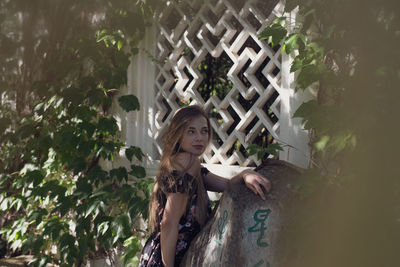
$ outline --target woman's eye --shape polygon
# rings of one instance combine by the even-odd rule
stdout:
[[[204,134],[208,134],[209,130],[208,132],[208,128],[207,130],[202,130],[203,135]]]
[[[188,130],[189,135],[190,134],[193,134],[195,132],[192,130]]]

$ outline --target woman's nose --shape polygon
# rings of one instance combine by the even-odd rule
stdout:
[[[200,133],[196,133],[195,136],[195,140],[198,141],[202,140],[202,137]]]

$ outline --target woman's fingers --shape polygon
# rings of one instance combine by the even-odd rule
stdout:
[[[265,178],[261,178],[259,182],[259,184],[261,184],[264,188],[267,193],[270,192],[271,188],[271,184],[269,180]]]
[[[265,196],[264,193],[259,185],[260,184],[257,184],[254,186],[259,196],[264,200],[265,200]]]
[[[250,185],[252,186],[248,186],[248,187],[253,193],[257,195],[258,194],[257,191],[254,186]]]
[[[265,196],[263,189],[264,188],[266,193],[268,193],[271,189],[271,184],[269,180],[255,172],[250,172],[243,176],[243,180],[244,179],[247,186],[254,194],[258,195],[264,200],[266,199]]]

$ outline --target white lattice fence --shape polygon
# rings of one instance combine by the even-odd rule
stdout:
[[[293,90],[293,75],[289,71],[291,58],[280,52],[279,47],[272,48],[264,41],[260,41],[257,36],[273,19],[282,14],[284,5],[278,0],[208,0],[204,1],[182,0],[178,1],[167,1],[158,14],[158,25],[149,30],[142,45],[143,49],[133,60],[130,71],[128,92],[136,94],[142,103],[142,111],[127,122],[127,138],[129,143],[143,146],[152,162],[158,159],[161,152],[161,138],[170,119],[183,102],[188,101],[202,105],[210,115],[215,135],[208,151],[204,156],[204,161],[208,164],[218,164],[224,166],[238,165],[242,167],[253,166],[259,163],[255,157],[246,157],[244,152],[246,147],[263,136],[269,138],[268,142],[281,141],[290,145],[280,154],[280,158],[303,167],[307,166],[307,134],[300,128],[300,122],[292,119],[293,112],[301,102]],[[201,65],[224,61],[224,66],[228,66],[224,73],[224,81],[229,88],[223,95],[210,94],[205,96],[204,83],[210,76],[205,76]],[[147,53],[155,56],[151,61]]]
[[[279,139],[279,130],[281,74],[281,52],[274,50],[264,41],[260,41],[257,36],[277,15],[282,13],[283,7],[278,1],[236,1],[185,1],[178,3],[169,1],[160,16],[159,26],[160,32],[156,57],[160,60],[156,78],[156,101],[155,134],[154,145],[160,153],[160,138],[167,123],[176,110],[180,107],[180,102],[190,100],[194,103],[202,104],[208,112],[215,110],[220,114],[221,119],[212,118],[213,131],[218,135],[219,143],[215,138],[211,145],[211,150],[203,156],[206,163],[219,163],[225,165],[238,164],[242,166],[248,166],[257,161],[255,157],[248,158],[238,149],[232,150],[233,145],[247,147],[261,131],[268,131],[274,139]],[[222,99],[215,95],[205,99],[200,95],[198,88],[202,81],[203,77],[198,68],[208,54],[216,58],[220,57],[222,53],[226,54],[232,63],[227,75],[233,86],[227,95]],[[247,110],[237,101],[240,96],[245,101],[256,99],[251,108]],[[264,76],[264,83],[255,75],[257,72]],[[190,49],[191,59],[185,54],[185,49]],[[266,106],[267,100],[272,100],[270,104]],[[235,129],[229,129],[233,124]]]

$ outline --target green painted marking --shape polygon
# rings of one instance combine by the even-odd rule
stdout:
[[[256,263],[253,267],[261,267],[264,262],[264,261],[262,258],[260,261]],[[266,267],[270,267],[270,264],[267,260],[266,265]]]
[[[223,246],[221,245],[223,244],[215,239],[214,240],[219,246]]]
[[[220,241],[222,239],[222,235],[225,233],[228,220],[228,213],[225,209],[222,216],[218,218],[217,225],[219,236]]]
[[[267,247],[268,243],[262,241],[263,237],[264,237],[264,233],[267,228],[265,225],[265,222],[268,218],[272,210],[268,209],[259,209],[261,210],[257,210],[254,214],[254,220],[256,223],[252,227],[248,228],[248,232],[260,232],[260,234],[257,240],[257,245],[260,247]]]
[[[261,260],[252,267],[261,267],[264,262],[264,260]]]

